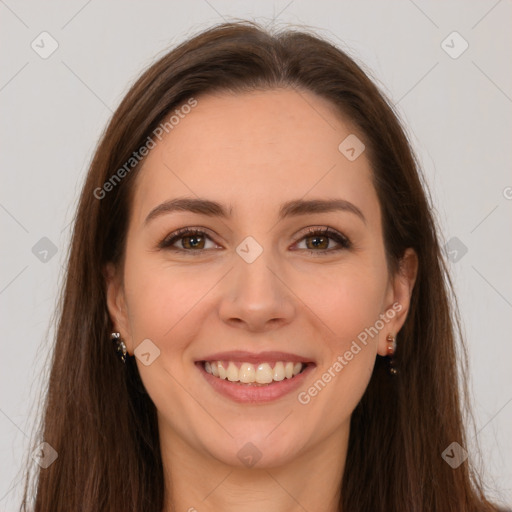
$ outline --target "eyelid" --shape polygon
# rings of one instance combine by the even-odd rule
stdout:
[[[306,249],[297,249],[311,253],[323,254],[336,252],[352,248],[352,242],[347,236],[335,229],[328,226],[310,226],[300,232],[300,234],[294,237],[293,242],[294,245],[306,238],[316,235],[324,236],[333,240],[339,245],[339,248],[318,250]],[[187,253],[200,254],[211,249],[188,250],[181,248],[174,248],[173,244],[183,238],[196,235],[207,238],[217,245],[211,233],[207,228],[190,226],[178,229],[168,235],[158,244],[158,248],[181,253]]]
[[[162,241],[158,244],[158,248],[161,249],[173,250],[177,252],[192,252],[199,253],[208,249],[203,249],[195,251],[187,251],[184,249],[180,249],[172,247],[173,243],[188,235],[189,236],[205,236],[217,245],[219,245],[213,238],[210,231],[207,228],[190,226],[192,227],[188,227],[180,228],[176,230],[164,237]]]
[[[328,226],[311,226],[306,228],[306,231],[302,231],[300,235],[294,239],[294,244],[299,242],[306,238],[316,235],[325,236],[336,242],[340,247],[332,249],[317,250],[305,249],[308,253],[315,253],[322,254],[338,252],[338,251],[351,249],[353,245],[349,238],[341,232]]]

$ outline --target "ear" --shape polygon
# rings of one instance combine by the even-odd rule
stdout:
[[[418,268],[418,257],[416,253],[412,248],[407,248],[400,262],[399,269],[395,276],[391,276],[386,297],[386,307],[384,313],[388,321],[385,326],[379,334],[378,349],[378,354],[382,356],[387,355],[388,342],[386,340],[387,335],[390,334],[395,337],[402,327],[407,317],[410,307],[410,302],[412,293],[416,280]]]
[[[129,354],[133,353],[131,338],[131,332],[126,304],[125,292],[123,285],[121,272],[111,263],[108,263],[104,269],[104,275],[106,286],[106,292],[107,306],[114,330],[114,332],[119,332],[121,338],[125,343]]]

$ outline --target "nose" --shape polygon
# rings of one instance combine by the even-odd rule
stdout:
[[[219,314],[222,320],[234,327],[242,328],[252,332],[263,332],[278,328],[290,323],[296,311],[292,292],[284,274],[271,256],[271,251],[264,250],[256,260],[249,264],[241,258],[235,259],[234,267],[228,274],[223,282],[222,298],[219,308]]]

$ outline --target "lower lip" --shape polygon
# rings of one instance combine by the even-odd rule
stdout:
[[[276,400],[290,393],[295,390],[302,384],[309,374],[316,366],[309,363],[305,370],[290,379],[286,379],[268,384],[263,386],[253,386],[236,382],[232,382],[226,379],[218,378],[207,372],[201,362],[195,362],[196,365],[209,384],[218,392],[228,398],[240,403],[262,403]]]

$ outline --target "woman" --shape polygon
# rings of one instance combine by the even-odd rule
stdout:
[[[312,35],[294,31],[272,35],[249,21],[216,26],[180,45],[149,68],[126,95],[105,132],[87,175],[76,217],[44,416],[41,461],[36,483],[35,511],[202,511],[255,510],[472,512],[498,510],[485,497],[467,453],[458,386],[456,343],[459,327],[457,313],[450,301],[451,286],[416,161],[396,115],[371,80],[345,53]],[[23,510],[31,503],[28,477]]]

